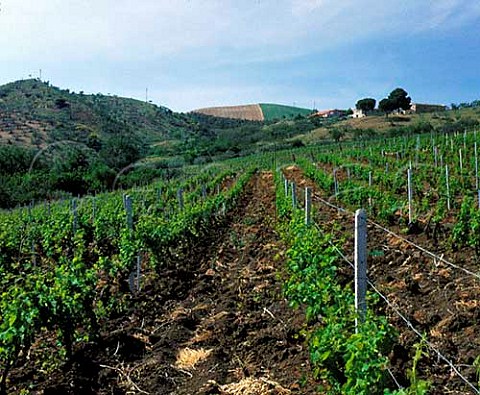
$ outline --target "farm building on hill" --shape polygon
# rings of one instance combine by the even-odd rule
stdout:
[[[355,108],[352,109],[353,112],[351,116],[353,118],[362,118],[367,116],[367,115],[363,110]]]
[[[341,110],[335,109],[331,109],[329,110],[325,110],[319,111],[311,115],[311,117],[329,118],[333,117],[340,116],[344,115],[345,112]]]
[[[428,104],[412,103],[411,105],[410,112],[413,113],[422,113],[437,112],[446,111],[447,107],[443,105]]]

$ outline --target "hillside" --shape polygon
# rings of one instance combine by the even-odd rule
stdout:
[[[245,120],[256,121],[263,121],[264,119],[263,113],[260,105],[256,104],[250,105],[229,106],[219,107],[215,107],[203,108],[195,110],[192,112],[216,117],[225,118]]]
[[[267,103],[260,103],[261,108],[264,116],[264,120],[268,121],[273,120],[279,120],[283,119],[294,118],[298,116],[307,116],[311,114],[313,110],[303,108]]]
[[[201,164],[273,149],[287,148],[301,144],[295,137],[313,130],[317,125],[304,117],[276,122],[253,121],[215,117],[199,113],[181,114],[159,106],[137,100],[99,94],[87,95],[82,92],[76,93],[56,87],[36,79],[29,79],[0,86],[0,201],[0,207],[12,207],[44,199],[55,199],[62,196],[76,196],[116,188],[148,183],[155,179],[168,179],[186,170],[188,165]],[[256,105],[257,113],[262,114],[260,106]]]
[[[85,142],[92,133],[102,139],[115,135],[136,136],[149,143],[178,137],[190,128],[189,117],[175,113],[168,109],[137,100],[99,94],[85,95],[82,91],[78,94],[52,86],[48,83],[33,79],[13,82],[0,87],[0,144],[9,144],[40,147],[55,141],[69,139]]]
[[[373,115],[362,118],[349,118],[341,121],[333,125],[322,125],[314,130],[300,137],[304,143],[313,143],[331,138],[333,130],[341,130],[344,134],[343,139],[349,139],[374,137],[375,135],[396,136],[410,135],[412,134],[436,132],[442,133],[459,132],[475,127],[480,124],[480,107],[473,107],[469,108],[463,108],[441,112],[415,114],[401,115],[390,115],[388,118],[383,115]]]
[[[217,117],[235,119],[255,121],[269,121],[287,119],[292,119],[298,116],[308,116],[312,111],[307,109],[289,106],[267,103],[261,103],[259,104],[233,106],[211,107],[194,110],[193,113],[198,113]]]

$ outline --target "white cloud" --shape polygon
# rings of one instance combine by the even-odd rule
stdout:
[[[469,22],[479,17],[480,7],[475,0],[427,0],[427,4],[412,0],[395,0],[384,2],[365,0],[360,3],[353,0],[175,0],[67,0],[3,0],[0,16],[0,42],[3,60],[36,59],[51,56],[59,60],[103,58],[121,60],[144,56],[161,58],[183,54],[201,49],[222,48],[247,54],[260,52],[267,56],[275,56],[279,53],[297,54],[345,43],[375,35],[443,28]]]
[[[284,91],[280,83],[259,82],[260,78],[240,78],[229,71],[234,65],[236,70],[257,69],[267,61],[272,69],[299,55],[316,54],[315,67],[321,67],[329,49],[356,44],[373,38],[387,42],[390,37],[404,37],[408,39],[417,34],[428,34],[455,29],[480,19],[480,2],[476,0],[362,0],[253,0],[0,0],[0,79],[4,82],[25,76],[40,68],[53,83],[61,79],[61,86],[87,90],[87,85],[96,91],[104,90],[129,95],[128,84],[139,87],[139,93],[132,91],[131,96],[142,96],[145,84],[150,86],[153,101],[181,110],[200,106],[268,101],[271,96],[287,102],[309,102],[315,98],[294,90]],[[305,70],[285,70],[285,80]],[[335,106],[337,96],[332,94],[316,100],[323,102],[328,98]],[[136,70],[123,76],[119,70],[123,65],[126,70],[130,66]],[[340,91],[339,96],[346,97],[356,93]],[[224,78],[214,75],[218,69]],[[155,82],[164,89],[155,90]]]
[[[448,28],[456,28],[464,24],[469,23],[479,18],[480,14],[480,4],[478,1],[464,0],[428,0],[429,6],[427,9],[423,19],[419,24],[419,30],[429,30],[441,28],[445,26]]]

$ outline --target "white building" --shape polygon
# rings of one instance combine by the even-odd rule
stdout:
[[[364,110],[354,108],[352,109],[353,111],[352,118],[361,118],[366,117],[366,114],[362,111]]]

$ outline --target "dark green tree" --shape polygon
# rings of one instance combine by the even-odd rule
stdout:
[[[391,100],[387,98],[383,98],[379,103],[379,110],[385,113],[385,114],[388,118],[388,114],[394,110],[395,110],[395,103]]]
[[[101,150],[102,146],[102,142],[97,133],[93,132],[89,134],[87,138],[86,145],[90,148],[98,152]]]
[[[375,109],[376,101],[374,98],[365,98],[357,101],[356,105],[356,109],[361,110],[366,113],[373,111]]]
[[[400,88],[397,88],[391,92],[388,98],[393,101],[396,110],[397,109],[409,110],[411,106],[411,99],[408,95],[408,94],[404,89]]]
[[[111,136],[103,143],[100,151],[100,155],[106,164],[112,169],[119,170],[139,160],[144,154],[145,148],[145,144],[139,137],[130,135]]]
[[[329,130],[329,132],[330,136],[336,141],[334,142],[339,142],[345,135],[346,134],[346,130],[342,128],[333,128]]]
[[[396,88],[391,92],[387,98],[383,99],[379,102],[379,109],[383,112],[385,112],[386,116],[393,111],[401,109],[406,110],[410,109],[411,103],[411,99],[408,94],[404,89],[400,88]]]

